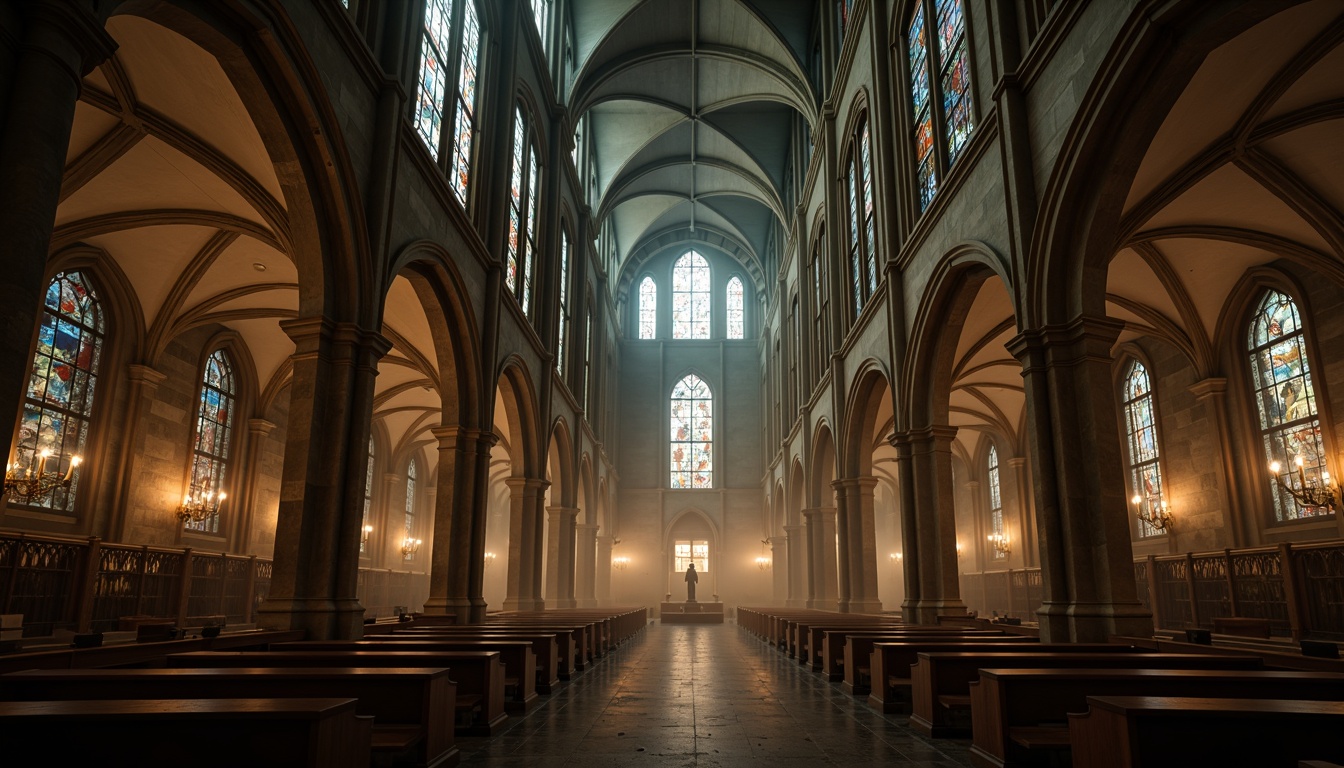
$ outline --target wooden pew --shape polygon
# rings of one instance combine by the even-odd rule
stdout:
[[[911,701],[911,670],[921,652],[942,652],[975,651],[982,645],[992,645],[984,652],[1026,652],[1054,649],[1061,653],[1137,653],[1136,649],[1114,644],[1042,644],[1031,638],[1019,638],[989,641],[979,640],[970,642],[954,637],[933,638],[875,642],[870,657],[871,692],[868,701],[869,705],[884,712],[909,712]]]
[[[1048,761],[1050,751],[1069,748],[1067,713],[1085,711],[1087,695],[1126,696],[1130,695],[1323,700],[1344,700],[1344,674],[1267,671],[1235,672],[1212,670],[1020,669],[981,669],[979,681],[971,683],[972,762],[984,768],[1041,764]]]
[[[592,625],[576,625],[540,624],[534,627],[497,624],[434,627],[411,627],[403,629],[395,629],[389,633],[372,635],[366,633],[364,639],[382,639],[392,637],[456,637],[486,635],[542,633],[554,633],[558,655],[557,674],[560,681],[568,681],[578,672],[585,668],[586,656],[585,630]]]
[[[372,749],[379,765],[402,765],[429,768],[455,765],[460,757],[453,738],[456,689],[446,668],[227,668],[219,669],[148,669],[32,670],[0,676],[0,700],[11,701],[129,699],[334,698],[355,697],[357,714],[374,718]]]
[[[801,664],[817,670],[822,668],[820,650],[825,631],[831,631],[848,629],[857,631],[866,629],[871,631],[890,630],[894,631],[911,626],[898,622],[892,622],[841,620],[827,619],[805,619],[789,622],[791,635],[790,642],[791,655]]]
[[[1176,697],[1087,697],[1088,712],[1068,715],[1074,768],[1124,768],[1149,765],[1250,766],[1257,768],[1295,768],[1299,760],[1344,761],[1344,702]]]
[[[360,651],[298,652],[291,650],[259,652],[196,652],[173,655],[168,660],[170,668],[228,668],[251,667],[285,668],[368,668],[446,667],[457,686],[456,711],[469,715],[466,719],[459,717],[455,733],[460,736],[489,736],[507,719],[503,664],[497,651],[442,652],[390,651]]]
[[[1035,645],[1039,640],[1019,635],[994,635],[990,632],[983,635],[959,635],[952,633],[901,632],[895,635],[846,635],[843,644],[837,642],[844,665],[836,668],[835,672],[844,682],[844,691],[850,695],[867,695],[873,689],[870,682],[871,676],[872,649],[879,643],[896,643],[917,640],[971,646],[1020,646]]]
[[[406,650],[420,650],[431,651],[446,648],[453,651],[464,643],[524,641],[530,643],[536,660],[534,677],[536,691],[541,694],[551,694],[560,684],[559,670],[561,666],[556,634],[522,631],[495,631],[442,634],[382,635],[359,641],[362,645],[386,643],[399,647],[406,646]]]
[[[272,643],[302,640],[305,634],[303,630],[251,630],[223,634],[214,638],[199,638],[143,643],[129,643],[77,649],[62,649],[0,655],[0,674],[28,669],[85,669],[136,665],[143,666],[163,666],[168,655],[178,653],[212,650],[264,649]]]
[[[535,706],[539,698],[536,688],[536,656],[528,640],[475,640],[465,639],[458,641],[436,641],[422,647],[414,643],[398,643],[394,645],[379,640],[359,641],[306,641],[272,645],[272,651],[305,653],[328,651],[395,651],[401,647],[408,652],[437,653],[452,653],[468,651],[497,651],[505,673],[505,710],[512,713],[522,713]],[[443,666],[452,666],[444,660]]]
[[[48,751],[51,765],[88,765],[103,768],[237,768],[365,768],[370,764],[371,719],[356,717],[356,702],[350,698],[307,698],[263,699],[250,698],[204,700],[132,700],[0,702],[0,745],[36,745]]]
[[[814,671],[826,672],[828,668],[839,673],[843,666],[845,637],[850,634],[878,635],[885,634],[904,636],[978,636],[1003,635],[997,631],[896,624],[851,625],[819,623],[807,626],[804,652]],[[831,643],[827,644],[827,637],[833,635]],[[866,662],[867,654],[861,657]]]
[[[927,735],[939,737],[969,734],[970,682],[978,680],[981,668],[1093,668],[1254,670],[1263,668],[1261,660],[1230,656],[1225,657],[1187,654],[1123,653],[1083,653],[1067,651],[1069,644],[1040,646],[1040,650],[1025,652],[953,652],[919,653],[917,663],[911,668],[912,704],[911,727]]]

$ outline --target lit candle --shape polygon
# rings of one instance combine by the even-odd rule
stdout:
[[[64,478],[64,482],[70,482],[76,468],[82,461],[82,457],[78,456],[72,456],[67,472]]]
[[[1280,474],[1282,467],[1281,463],[1276,460],[1270,462],[1269,467],[1270,470],[1276,477]]]
[[[1304,462],[1302,456],[1298,455],[1294,460],[1297,470],[1300,486],[1301,488],[1305,489],[1306,487],[1304,469],[1303,470]]]
[[[39,455],[39,461],[37,469],[37,474],[39,477],[44,474],[46,464],[48,459],[53,453],[48,449],[44,449]]]

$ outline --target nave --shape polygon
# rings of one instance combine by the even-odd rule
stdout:
[[[905,725],[908,715],[883,714],[844,694],[837,683],[830,683],[731,623],[719,625],[667,625],[654,623],[524,717],[512,718],[502,732],[488,738],[458,738],[462,766],[519,766],[560,767],[580,761],[583,766],[768,766],[780,768],[827,765],[891,765],[918,768],[951,768],[969,765],[967,739],[927,739]]]

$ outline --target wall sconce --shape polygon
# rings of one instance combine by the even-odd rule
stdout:
[[[178,520],[184,524],[193,522],[198,523],[218,513],[219,509],[226,497],[223,491],[216,495],[213,491],[202,497],[198,495],[186,495],[174,514]]]
[[[58,488],[68,488],[72,481],[73,474],[82,461],[82,456],[70,456],[67,470],[63,476],[59,470],[61,458],[51,461],[53,454],[49,448],[38,452],[34,452],[28,466],[22,469],[17,466],[17,454],[15,462],[7,464],[3,490],[12,500],[27,504],[39,502]],[[47,472],[48,464],[54,467],[55,471]]]
[[[1299,505],[1305,508],[1317,508],[1333,512],[1336,501],[1337,484],[1333,482],[1328,471],[1321,471],[1319,479],[1308,480],[1305,475],[1303,458],[1300,454],[1293,459],[1296,467],[1297,487],[1284,481],[1281,473],[1282,465],[1277,461],[1272,461],[1268,466],[1274,478],[1275,483],[1292,496]]]
[[[761,570],[766,570],[770,568],[772,563],[770,557],[758,556],[755,560],[756,566]]]
[[[957,541],[955,546],[957,557],[961,558],[963,554],[963,548],[961,542]]]
[[[497,555],[494,553],[488,551],[484,553],[484,567],[489,568],[493,563],[496,559]]]
[[[892,553],[888,556],[890,560],[895,563],[901,563],[903,559],[903,553],[896,552],[898,553]]]
[[[1145,504],[1145,498],[1140,495],[1136,495],[1129,500],[1135,505],[1137,519],[1157,530],[1164,531],[1173,523],[1165,501],[1156,504],[1152,503],[1155,497],[1149,497]]]
[[[630,562],[630,558],[622,556],[622,557],[613,558],[612,563],[612,567],[617,570],[625,570]]]
[[[367,546],[370,536],[373,530],[373,526],[369,525],[364,525],[362,529],[361,544],[361,549]]]
[[[408,531],[408,535],[404,538],[400,548],[403,555],[404,559],[409,559],[417,553],[422,543],[421,539],[411,537]]]
[[[1008,536],[1004,533],[990,534],[987,538],[997,556],[1007,556],[1011,551],[1011,544]]]

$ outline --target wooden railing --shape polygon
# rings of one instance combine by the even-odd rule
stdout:
[[[24,637],[47,636],[62,630],[80,632],[117,630],[125,617],[148,617],[172,620],[181,627],[205,622],[207,617],[223,616],[229,625],[252,623],[255,609],[269,592],[273,564],[267,558],[198,551],[188,548],[166,548],[107,543],[95,537],[83,539],[0,531],[0,614],[23,614]],[[427,573],[360,568],[357,594],[369,615],[390,615],[398,605],[418,610],[429,594]]]
[[[1155,627],[1166,629],[1213,628],[1215,618],[1258,618],[1268,622],[1273,634],[1295,638],[1344,639],[1344,540],[1328,541],[1143,558],[1135,560],[1135,580],[1139,599],[1153,611]],[[1034,622],[1042,599],[1040,568],[1030,568],[967,574],[961,576],[962,597],[968,607],[985,616],[995,613]]]

